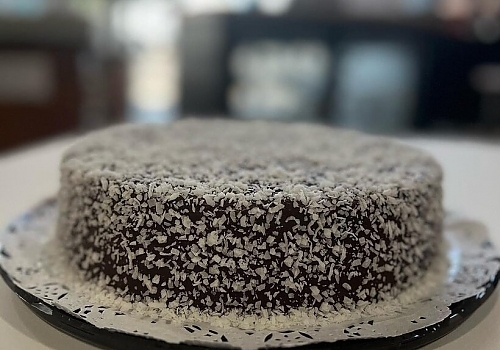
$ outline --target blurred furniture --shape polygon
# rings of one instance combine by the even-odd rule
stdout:
[[[471,84],[471,75],[475,68],[484,64],[500,63],[500,41],[486,44],[471,35],[457,35],[451,28],[450,23],[440,19],[431,13],[416,10],[412,13],[393,12],[371,17],[350,7],[343,11],[337,11],[335,6],[330,4],[326,8],[311,6],[306,9],[297,6],[288,13],[278,16],[267,16],[259,14],[225,14],[188,17],[184,22],[182,41],[181,109],[188,114],[230,114],[233,110],[229,98],[238,79],[231,70],[231,57],[240,47],[272,41],[276,43],[319,42],[325,45],[332,54],[333,60],[328,73],[327,93],[318,94],[319,117],[321,121],[354,125],[338,117],[345,109],[338,101],[346,90],[353,96],[369,95],[368,88],[377,89],[379,85],[363,86],[362,94],[352,90],[353,84],[343,76],[341,61],[359,46],[387,48],[392,59],[401,61],[398,65],[408,72],[397,83],[407,84],[404,105],[394,109],[380,108],[382,112],[392,114],[384,120],[392,120],[394,115],[405,114],[406,120],[402,123],[390,122],[400,128],[431,128],[460,130],[473,126],[483,132],[500,129],[500,122],[483,124],[482,111],[482,93]],[[350,65],[351,77],[361,74],[364,67]],[[392,101],[389,95],[384,97],[388,102],[383,102],[381,107]],[[253,96],[250,92],[247,99],[238,97],[242,101],[252,100]],[[394,87],[385,86],[386,90],[397,91]],[[391,98],[398,101],[400,95],[396,94]],[[375,59],[383,59],[382,55],[373,55]],[[361,103],[356,100],[348,105],[357,105]],[[394,47],[405,54],[394,53]],[[268,104],[267,99],[263,99],[262,107]],[[408,64],[402,62],[407,55]],[[277,93],[277,99],[283,96]],[[304,5],[305,1],[296,3]],[[380,122],[375,120],[372,125]]]
[[[44,137],[76,128],[79,124],[82,100],[81,88],[79,83],[78,62],[79,53],[86,49],[88,45],[87,25],[82,20],[72,17],[47,16],[39,18],[20,18],[8,17],[0,18],[0,150]]]

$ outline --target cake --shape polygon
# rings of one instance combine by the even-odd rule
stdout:
[[[183,119],[167,126],[131,125],[108,128],[85,137],[66,151],[61,163],[61,183],[58,199],[57,239],[62,243],[68,264],[78,270],[86,280],[104,284],[118,295],[132,301],[157,301],[172,309],[193,308],[202,312],[217,314],[233,311],[243,314],[270,312],[286,314],[295,309],[307,309],[322,313],[364,305],[393,297],[417,283],[431,265],[439,250],[443,217],[440,167],[430,156],[421,151],[386,139],[318,125],[216,120]]]

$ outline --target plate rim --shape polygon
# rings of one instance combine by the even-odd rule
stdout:
[[[198,344],[189,342],[170,343],[166,340],[159,339],[141,334],[135,334],[121,330],[99,327],[82,318],[77,317],[66,310],[50,304],[27,290],[17,285],[16,278],[10,275],[0,262],[0,274],[7,285],[28,307],[37,316],[55,328],[75,338],[104,349],[115,349],[118,345],[120,349],[187,349],[226,349],[232,346],[227,343]],[[361,347],[374,350],[383,349],[416,349],[435,341],[450,333],[458,327],[492,296],[497,286],[500,278],[500,266],[494,276],[487,282],[480,286],[483,290],[477,294],[461,300],[447,306],[451,313],[443,319],[431,325],[422,327],[396,336],[385,337],[379,336],[314,342],[303,345],[287,346],[267,346],[266,349],[279,349],[283,348],[298,349],[326,349],[334,345],[336,349],[357,349]],[[0,233],[8,233],[12,224],[20,220],[30,220],[29,216],[38,209],[54,203],[55,197],[50,197],[29,209],[15,219],[10,221]],[[485,235],[483,243],[493,246],[488,234]],[[3,253],[2,242],[0,242],[0,253]],[[498,253],[493,259],[500,261]],[[441,253],[446,254],[447,250]]]
[[[116,330],[100,328],[83,319],[77,317],[60,308],[49,304],[36,296],[17,286],[0,264],[0,274],[7,285],[23,302],[31,311],[44,321],[55,328],[75,338],[103,349],[159,349],[228,349],[228,346],[204,346],[183,342],[176,344],[138,334],[134,335]],[[487,300],[492,296],[498,284],[500,276],[500,271],[497,271],[494,279],[489,281],[482,286],[485,288],[483,297],[473,296],[452,304],[448,307],[452,313],[444,319],[431,326],[425,327],[394,337],[380,337],[357,339],[346,339],[329,342],[321,342],[292,347],[286,347],[292,349],[331,349],[332,344],[339,350],[359,349],[359,348],[376,350],[387,349],[399,349],[403,348],[409,350],[417,349],[433,342],[452,332],[473,314]],[[281,347],[266,347],[266,349],[284,349]],[[41,304],[45,310],[51,310],[50,313],[41,310]]]

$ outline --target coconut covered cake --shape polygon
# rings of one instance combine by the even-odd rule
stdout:
[[[132,301],[157,301],[172,309],[192,308],[215,315],[234,310],[243,314],[257,314],[269,311],[286,314],[295,308],[329,312],[390,298],[417,283],[432,263],[439,250],[443,217],[440,167],[430,156],[420,151],[386,139],[317,125],[185,119],[166,126],[139,125],[110,128],[85,137],[66,152],[61,163],[61,185],[59,194],[57,236],[64,247],[68,264],[82,273],[87,280],[106,284],[117,294]]]

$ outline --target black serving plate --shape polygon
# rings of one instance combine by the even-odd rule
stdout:
[[[373,336],[367,336],[370,326],[360,320],[353,319],[350,326],[345,324],[326,326],[331,328],[342,327],[344,337],[320,338],[300,330],[280,332],[272,330],[265,339],[259,338],[253,344],[248,338],[245,349],[292,347],[296,349],[417,349],[442,337],[456,329],[490,297],[498,284],[500,264],[500,259],[484,232],[476,233],[470,222],[465,222],[460,226],[455,223],[446,234],[451,243],[448,252],[451,261],[454,254],[460,253],[460,259],[450,263],[450,273],[444,276],[442,296],[451,293],[455,301],[445,305],[451,312],[440,319],[426,312],[433,309],[424,307],[419,311],[420,319],[410,321],[419,326],[397,335],[391,334],[390,326],[386,334],[378,332]],[[242,348],[234,343],[232,334],[210,331],[217,335],[217,341],[193,341],[188,333],[183,339],[170,342],[157,334],[134,331],[127,327],[114,324],[95,324],[79,311],[66,311],[47,296],[27,285],[19,268],[15,268],[16,264],[22,260],[44,240],[39,240],[47,231],[46,225],[41,224],[39,219],[43,217],[46,222],[54,219],[54,201],[44,203],[14,222],[0,236],[0,273],[7,284],[36,315],[54,327],[76,338],[105,349],[187,349]],[[297,333],[307,338],[305,342],[277,344],[268,341],[273,335],[287,338],[289,333]],[[468,288],[473,287],[476,292],[470,295],[456,295],[449,283],[455,283],[459,286],[467,283]],[[452,270],[460,267],[467,274],[477,274],[479,278],[470,278],[466,275],[462,276],[456,271],[456,282],[451,282]],[[361,336],[355,332],[355,327],[364,324],[367,328],[361,331]],[[130,317],[130,322],[139,322]],[[465,227],[460,231],[457,227]]]
[[[120,349],[126,350],[149,349],[175,349],[179,350],[194,349],[214,349],[214,347],[206,347],[197,345],[181,344],[170,344],[161,340],[118,332],[114,330],[99,328],[62,310],[47,304],[38,298],[17,287],[4,270],[0,269],[3,278],[6,283],[33,312],[44,321],[67,334],[98,347],[111,350]],[[432,326],[424,328],[395,337],[364,339],[355,339],[341,340],[330,343],[324,342],[296,347],[294,349],[303,349],[320,350],[324,349],[349,350],[364,349],[368,350],[399,349],[411,350],[420,348],[450,333],[459,326],[491,296],[497,286],[499,274],[494,280],[485,285],[485,291],[482,295],[468,298],[462,301],[450,305],[451,315]],[[225,350],[229,347],[221,347]]]

